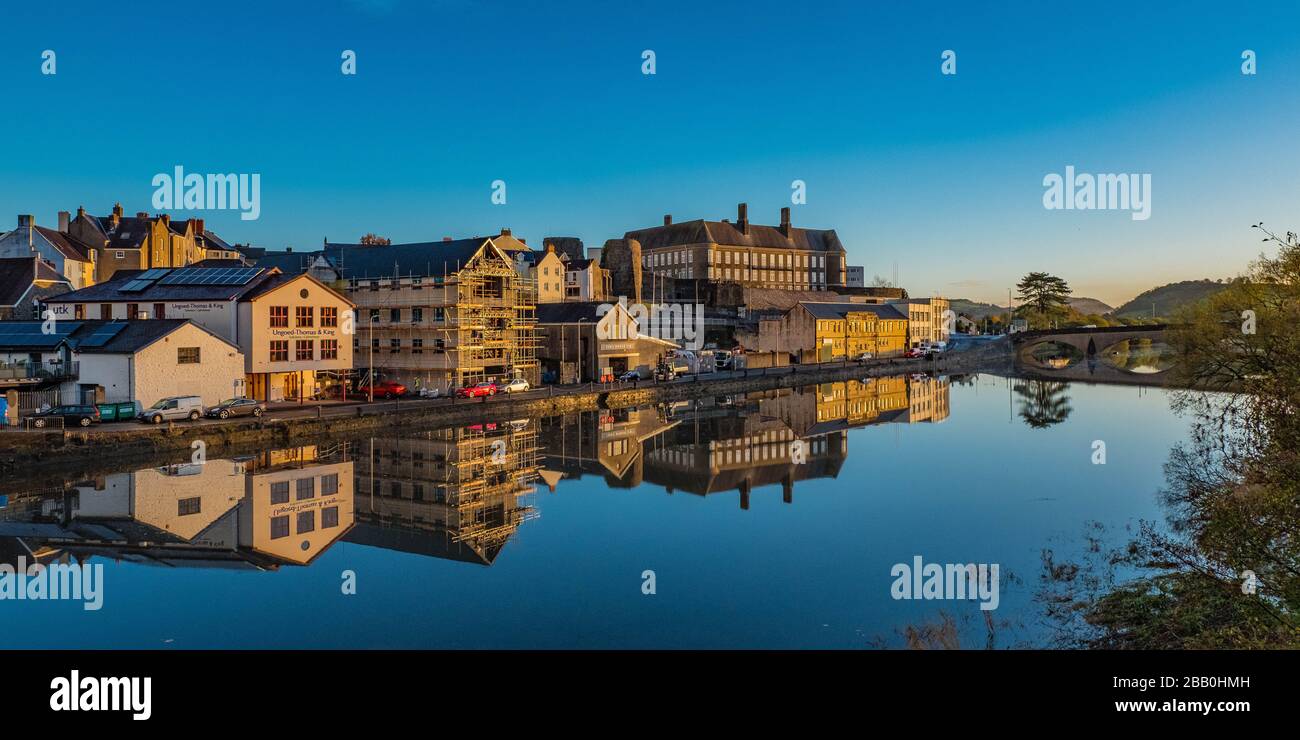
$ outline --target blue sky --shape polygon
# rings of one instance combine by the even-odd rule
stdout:
[[[6,8],[7,42],[0,46],[0,91],[9,105],[0,121],[0,227],[24,212],[51,226],[58,210],[151,210],[152,176],[181,164],[190,172],[261,173],[261,218],[243,222],[235,211],[197,213],[227,239],[279,249],[355,239],[369,230],[402,242],[491,233],[506,225],[534,244],[547,235],[577,235],[593,246],[673,214],[676,220],[734,218],[736,202],[748,202],[752,222],[775,223],[796,178],[807,182],[807,204],[794,206],[795,225],[837,229],[855,265],[899,281],[913,292],[1006,302],[1006,289],[1028,270],[1048,270],[1069,279],[1076,293],[1117,303],[1165,281],[1237,275],[1261,249],[1254,221],[1286,230],[1300,228],[1300,149],[1295,145],[1300,84],[1300,5],[1293,2],[982,2],[870,3],[687,2],[619,3],[321,0],[313,4],[142,2],[121,6],[76,2],[27,3]],[[1071,165],[1083,172],[1152,174],[1152,213],[1144,222],[1117,211],[1048,211],[1042,207],[1043,177]],[[340,74],[342,50],[357,51],[357,75]],[[957,75],[940,75],[940,53],[957,52]],[[1240,74],[1244,49],[1257,53],[1258,75]],[[656,51],[657,75],[640,74],[644,49]],[[57,75],[41,75],[43,50],[57,53]],[[507,184],[507,205],[491,204],[491,182]]]

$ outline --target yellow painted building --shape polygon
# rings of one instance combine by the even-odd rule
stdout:
[[[788,326],[797,331],[778,343],[788,347],[798,347],[805,352],[802,362],[827,362],[857,358],[865,353],[875,357],[897,356],[907,349],[908,333],[908,318],[894,306],[870,304],[801,302],[790,313],[803,311],[811,320],[789,322]],[[813,329],[810,337],[806,327]]]

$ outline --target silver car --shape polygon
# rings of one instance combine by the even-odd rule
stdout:
[[[143,410],[137,417],[140,421],[153,424],[159,424],[163,421],[179,420],[186,419],[194,421],[203,416],[204,408],[200,396],[175,396],[161,399],[150,407]]]

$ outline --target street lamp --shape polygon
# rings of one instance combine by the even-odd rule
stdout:
[[[369,359],[368,402],[373,404],[374,398],[374,381],[373,352],[374,348],[373,335],[374,324],[377,317],[373,311],[370,315],[369,326],[369,346],[368,355]]]

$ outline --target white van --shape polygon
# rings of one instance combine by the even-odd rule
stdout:
[[[136,419],[146,423],[159,424],[165,420],[176,420],[187,419],[191,421],[197,420],[203,416],[204,410],[201,397],[197,396],[174,396],[161,399],[150,407],[140,412]]]

